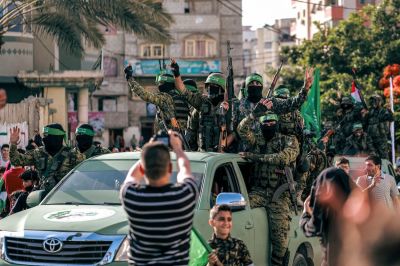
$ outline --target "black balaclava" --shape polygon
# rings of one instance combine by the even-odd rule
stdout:
[[[266,140],[268,141],[272,139],[275,135],[276,134],[278,125],[277,124],[270,126],[265,125],[267,124],[263,124],[261,127],[262,133],[265,139]]]
[[[172,83],[165,82],[165,83],[160,84],[158,87],[159,91],[165,93],[169,93],[173,90],[175,89],[175,85]]]
[[[81,128],[86,129],[94,133],[94,130],[92,126],[88,124],[83,124],[78,127],[77,132],[76,138],[78,149],[79,147],[80,152],[84,152],[90,148],[93,144],[93,137],[92,135],[85,132],[86,133],[80,133],[79,130]]]
[[[211,102],[214,106],[216,106],[224,100],[224,93],[221,94],[222,89],[218,86],[214,85],[209,85],[207,89],[208,91],[208,97]]]
[[[63,145],[64,136],[58,135],[54,135],[48,134],[44,136],[43,141],[45,148],[46,151],[52,156],[53,156],[59,152],[62,149]],[[63,127],[59,124],[57,123],[53,123],[55,124],[50,124],[45,127],[52,128],[64,131]]]
[[[247,98],[250,102],[255,103],[259,102],[262,97],[262,91],[263,87],[262,86],[254,85],[249,85],[247,89],[248,96],[247,97]]]

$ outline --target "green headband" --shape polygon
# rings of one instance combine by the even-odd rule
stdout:
[[[175,83],[175,79],[172,77],[164,75],[158,75],[156,79],[156,82],[159,83]]]
[[[62,130],[48,127],[44,127],[43,130],[43,134],[52,135],[61,136],[65,136],[66,134],[67,133]]]
[[[262,116],[259,118],[259,120],[260,123],[265,123],[267,121],[278,121],[278,116],[275,114],[269,114]]]
[[[95,136],[95,132],[93,130],[86,128],[78,127],[80,128],[77,128],[75,133],[78,135],[78,134],[82,135]]]
[[[195,86],[189,85],[187,85],[185,84],[186,89],[192,92],[198,92],[198,90]]]
[[[225,91],[226,83],[226,81],[224,77],[211,74],[211,75],[208,76],[206,81],[205,84],[213,84],[221,86]]]
[[[256,81],[262,84],[260,85],[263,85],[263,78],[259,75],[257,74],[253,74],[251,75],[246,78],[245,84],[246,88],[252,81]]]

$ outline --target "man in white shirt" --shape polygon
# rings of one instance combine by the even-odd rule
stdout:
[[[366,170],[367,174],[362,176],[358,177],[356,182],[359,187],[370,194],[372,201],[377,204],[383,205],[392,210],[398,210],[400,206],[398,197],[399,193],[396,183],[395,178],[392,176],[381,172],[381,167],[382,163],[381,158],[375,155],[370,155],[365,161]]]
[[[6,166],[9,161],[9,144],[3,144],[1,147],[1,154],[0,167],[6,167]]]

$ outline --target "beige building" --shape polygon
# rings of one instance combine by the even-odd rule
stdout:
[[[279,54],[282,47],[287,46],[295,45],[294,39],[291,37],[290,32],[291,24],[296,20],[291,18],[281,19],[275,21],[274,25],[265,25],[264,27],[253,30],[247,26],[243,26],[243,44],[244,66],[245,75],[256,72],[260,74],[264,74],[266,69],[270,67],[277,68],[280,64],[280,58]]]
[[[291,34],[296,36],[298,44],[303,40],[308,40],[312,39],[313,35],[319,31],[313,22],[318,22],[325,26],[332,27],[336,26],[340,20],[348,18],[351,13],[361,9],[363,7],[368,4],[379,4],[382,0],[326,0],[318,1],[310,0],[298,1],[292,0],[292,6],[295,10],[296,14],[296,21],[292,25]]]

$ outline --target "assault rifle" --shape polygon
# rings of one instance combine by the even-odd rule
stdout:
[[[273,195],[272,201],[277,202],[278,202],[279,198],[285,191],[289,190],[290,198],[292,204],[296,215],[298,214],[297,205],[297,199],[296,186],[297,182],[295,182],[293,176],[291,168],[287,166],[285,166],[284,171],[282,171],[276,170],[276,172],[283,174],[286,176],[286,180],[287,182],[279,187],[278,188]]]
[[[277,71],[274,76],[271,84],[267,94],[267,98],[273,97],[272,96],[273,92],[277,82],[279,78],[279,75],[283,65],[283,63],[282,61]]]
[[[218,151],[221,152],[227,147],[228,143],[228,129],[233,132],[233,127],[231,119],[234,111],[233,108],[233,100],[235,97],[234,90],[233,69],[232,62],[232,58],[230,52],[232,49],[230,45],[230,41],[228,39],[227,44],[227,53],[228,61],[227,72],[228,74],[226,82],[226,87],[224,95],[224,102],[228,102],[229,106],[228,113],[224,110],[220,110],[220,119],[219,123],[220,129],[220,136],[218,148]],[[227,118],[226,116],[227,113]]]

